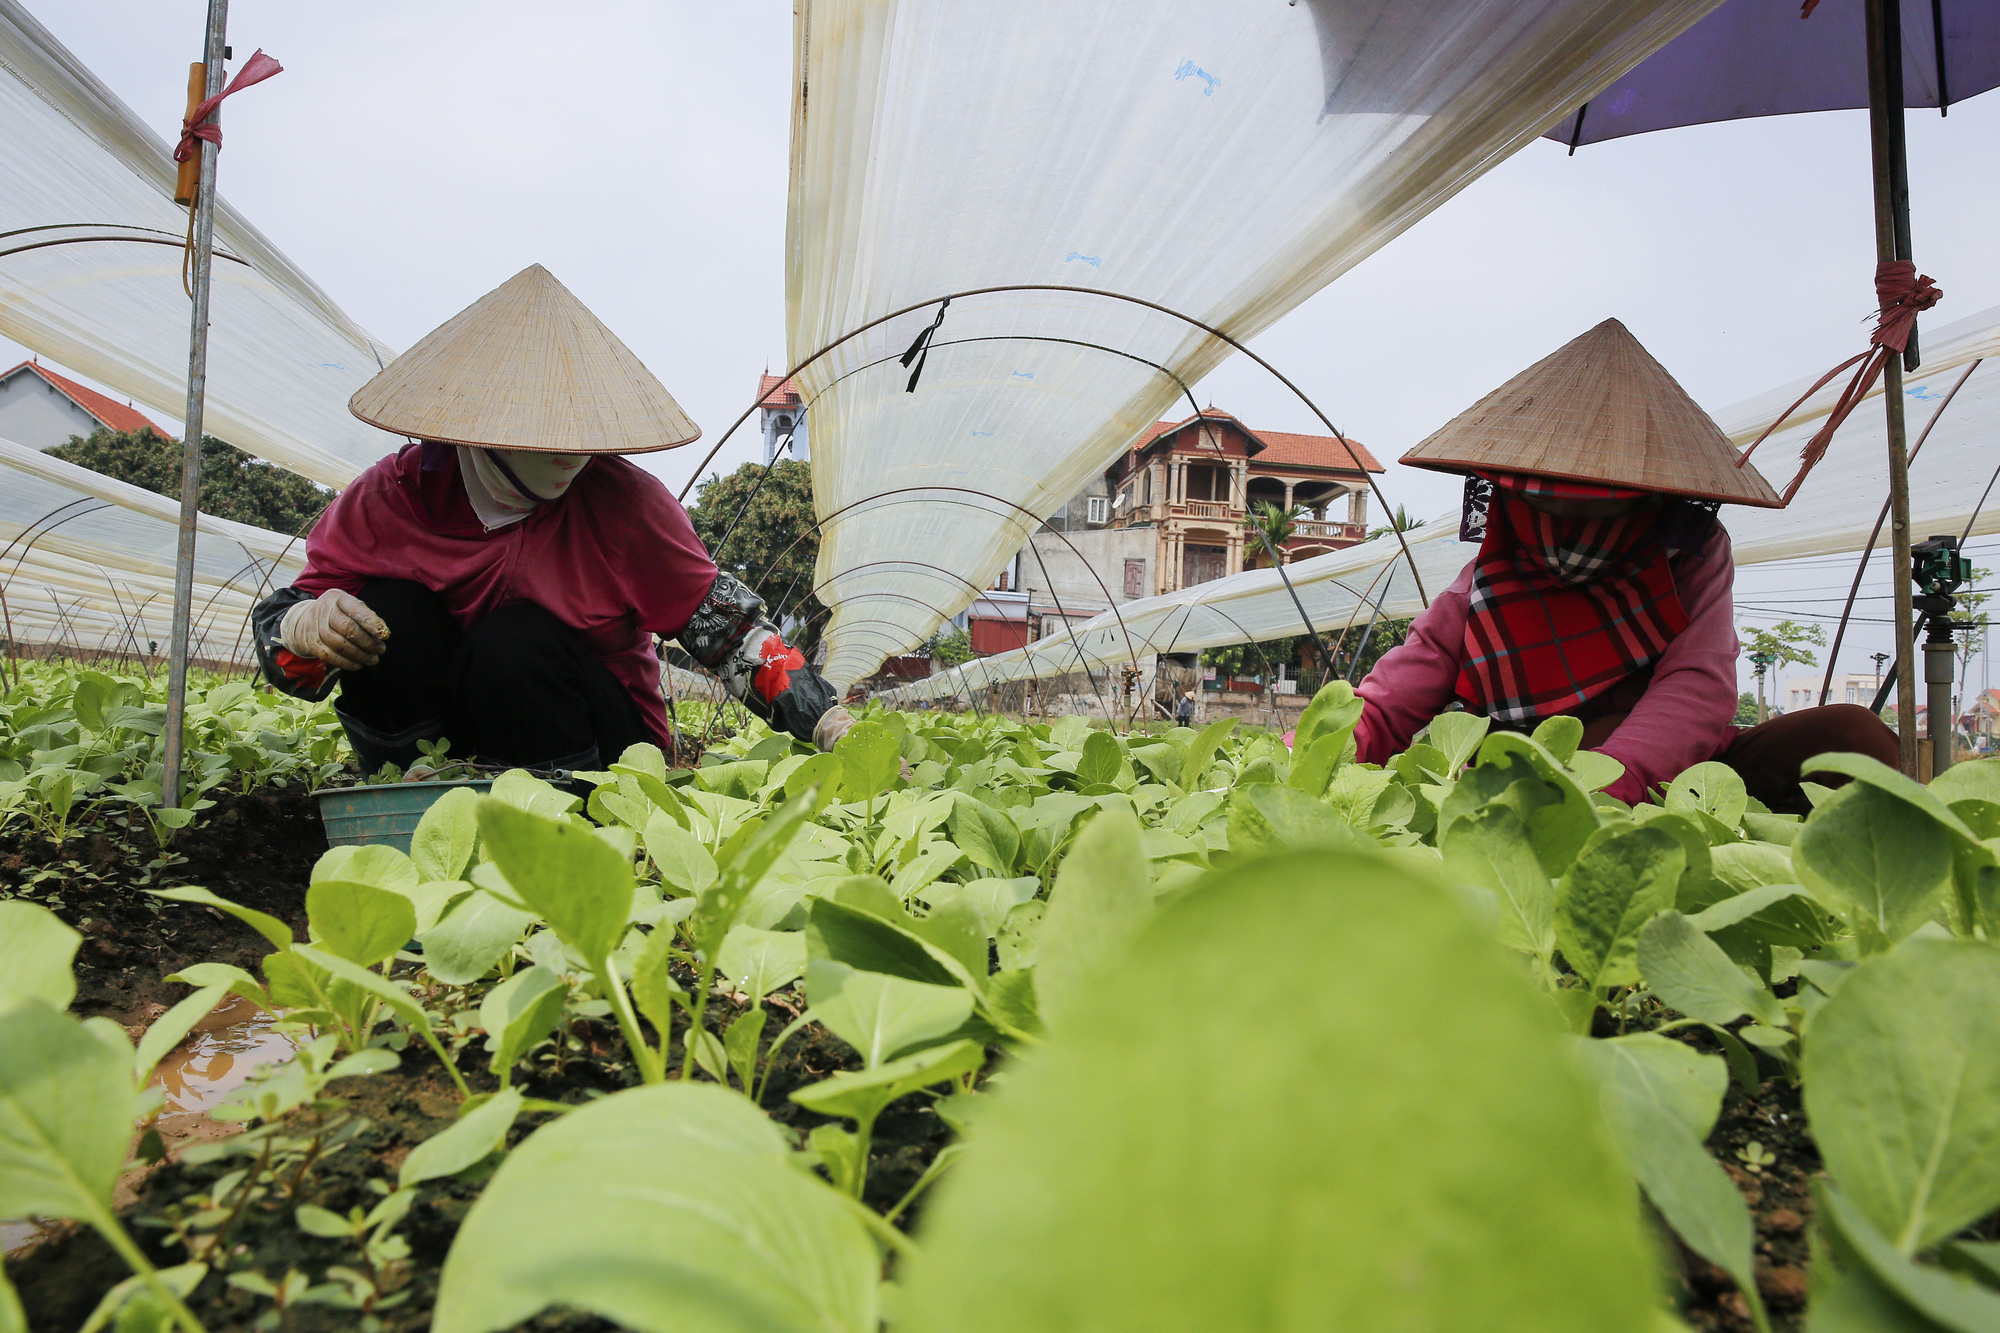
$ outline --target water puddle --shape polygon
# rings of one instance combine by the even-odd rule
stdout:
[[[247,999],[233,995],[197,1025],[182,1044],[159,1063],[148,1082],[164,1089],[166,1100],[154,1123],[170,1155],[194,1142],[223,1138],[241,1131],[240,1123],[212,1121],[207,1114],[260,1068],[290,1058],[297,1046],[291,1038],[274,1030],[275,1020]],[[11,1257],[72,1224],[29,1218],[0,1221],[0,1248]],[[149,1168],[138,1168],[121,1179],[114,1193],[114,1207],[122,1208],[131,1203]]]

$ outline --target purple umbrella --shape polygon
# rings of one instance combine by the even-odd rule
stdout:
[[[1878,259],[1877,280],[1886,326],[1893,320],[1909,332],[1900,357],[1888,351],[1866,363],[1842,402],[1851,407],[1871,383],[1878,360],[1885,383],[1893,551],[1899,568],[1912,569],[1902,375],[1919,364],[1913,312],[1936,295],[1915,292],[1903,118],[1906,106],[1940,109],[2000,85],[2000,0],[1728,0],[1560,122],[1546,136],[1570,147],[1679,126],[1819,110],[1870,108]],[[1902,723],[1916,715],[1913,603],[1910,581],[1897,580],[1895,602],[1898,708],[1904,769],[1916,776],[1916,729]],[[1952,625],[1945,616],[1930,616],[1925,677],[1949,681]],[[1950,764],[1949,724],[1932,708],[1934,770]],[[1846,411],[1836,409],[1807,452],[1807,469]],[[1877,333],[1876,345],[1895,349],[1899,340]]]

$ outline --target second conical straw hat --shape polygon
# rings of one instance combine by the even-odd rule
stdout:
[[[1618,320],[1608,319],[1533,365],[1467,410],[1400,458],[1406,464],[1453,472],[1501,471],[1608,484],[1692,498],[1781,508],[1781,498],[1751,466],[1736,467],[1736,450],[1718,426]]]
[[[582,454],[651,452],[690,443],[701,433],[662,384],[614,334],[541,265],[530,266],[419,341],[351,396],[349,408],[357,418],[386,430],[421,439],[491,448]]]

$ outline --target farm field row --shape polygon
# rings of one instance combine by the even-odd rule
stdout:
[[[645,745],[562,788],[519,771],[439,800],[410,845],[311,849],[301,791],[340,770],[339,734],[326,713],[225,684],[201,698],[210,808],[164,852],[144,683],[44,667],[5,697],[6,885],[0,927],[0,1216],[74,1219],[7,1266],[29,1328],[548,1329],[1016,1329],[1031,1327],[1803,1328],[2000,1328],[2000,760],[1959,765],[1925,788],[1858,756],[1831,756],[1808,819],[1762,811],[1725,767],[1704,764],[1637,809],[1601,793],[1620,774],[1563,718],[1524,736],[1451,712],[1386,768],[1351,762],[1359,701],[1338,681],[1312,701],[1291,748],[1228,722],[1125,737],[1087,724],[870,710],[830,755],[753,725],[684,770]],[[165,1134],[160,1063],[223,1020],[254,1026],[270,1059],[204,1110],[212,1135]]]

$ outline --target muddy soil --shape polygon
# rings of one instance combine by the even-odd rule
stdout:
[[[206,961],[232,963],[254,972],[270,945],[249,928],[215,909],[160,900],[146,890],[185,884],[206,887],[224,898],[272,914],[304,933],[303,895],[312,865],[327,848],[316,805],[303,790],[263,788],[247,794],[222,794],[200,824],[177,835],[166,864],[143,825],[136,833],[108,821],[88,825],[60,844],[21,831],[0,835],[0,898],[18,897],[44,904],[86,936],[74,966],[79,987],[73,1011],[81,1016],[106,1016],[126,1026],[144,1025],[186,993],[186,987],[163,980],[184,966]]]
[[[295,1189],[276,1191],[243,1211],[229,1229],[224,1272],[210,1274],[189,1302],[211,1333],[269,1324],[273,1303],[226,1282],[227,1274],[254,1271],[278,1283],[294,1268],[316,1284],[336,1265],[372,1273],[394,1306],[373,1312],[376,1333],[412,1333],[428,1327],[445,1255],[493,1168],[478,1166],[458,1177],[424,1184],[410,1213],[394,1232],[408,1242],[409,1255],[372,1271],[359,1244],[307,1234],[294,1222],[297,1207],[309,1203],[342,1214],[379,1203],[411,1148],[453,1123],[457,1100],[452,1084],[427,1051],[415,1046],[395,1071],[336,1084],[336,1109],[295,1111],[281,1128],[292,1139],[339,1143],[302,1174]],[[103,1240],[89,1231],[61,1227],[7,1260],[7,1274],[19,1290],[32,1330],[75,1329],[127,1270]],[[128,1180],[119,1211],[150,1257],[162,1265],[186,1261],[168,1222],[200,1210],[196,1197],[250,1159],[180,1160],[178,1148],[216,1137],[188,1123],[170,1127],[168,1160]],[[515,1084],[534,1098],[576,1104],[637,1082],[614,1024],[576,1020],[561,1045],[545,1044]],[[880,1210],[895,1206],[951,1137],[925,1096],[911,1096],[892,1106],[876,1124],[866,1199]],[[763,1103],[775,1121],[802,1142],[820,1118],[787,1101],[789,1091],[861,1062],[841,1041],[814,1026],[794,1037],[778,1055]],[[358,1312],[319,1305],[295,1305],[283,1326],[298,1333],[327,1333],[357,1327]],[[236,1049],[255,1037],[258,1020],[247,1015],[195,1040],[212,1052]],[[524,1326],[542,1333],[594,1333],[611,1325],[573,1312],[551,1312]],[[495,1087],[478,1042],[460,1055],[460,1067],[475,1093]],[[173,1078],[203,1086],[174,1106],[221,1100],[202,1080],[217,1069],[213,1059]],[[766,1044],[794,1016],[782,1000],[767,1005]],[[718,997],[710,1016],[717,1035],[745,1005]],[[549,1116],[523,1116],[510,1137],[511,1147]],[[231,1086],[241,1081],[248,1068],[222,1068]],[[914,1221],[920,1203],[902,1221]]]

